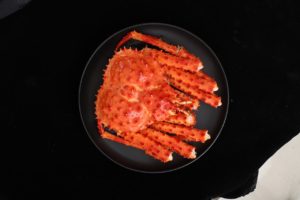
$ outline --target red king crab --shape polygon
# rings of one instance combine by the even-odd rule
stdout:
[[[196,124],[196,118],[194,112],[199,106],[199,100],[214,107],[221,106],[221,98],[213,93],[218,89],[216,81],[201,70],[203,66],[200,59],[188,52],[185,48],[169,44],[155,37],[132,31],[123,38],[116,47],[115,55],[110,59],[104,74],[104,82],[98,91],[96,102],[95,101],[97,122],[100,135],[104,138],[130,146],[143,150],[147,154],[163,162],[167,162],[173,160],[172,153],[173,151],[186,158],[192,159],[196,157],[195,147],[187,143],[188,141],[201,142],[203,143],[210,138],[207,130],[200,130],[192,127]],[[160,50],[146,47],[140,50],[128,48],[119,48],[130,39],[134,39],[160,48]],[[112,134],[103,129],[106,127],[113,130],[117,133]]]

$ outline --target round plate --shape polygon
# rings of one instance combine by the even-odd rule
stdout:
[[[79,109],[84,126],[90,138],[98,149],[106,156],[113,161],[123,167],[136,171],[150,173],[158,173],[167,172],[181,168],[197,160],[211,147],[218,137],[221,131],[226,119],[228,108],[228,103],[229,95],[228,86],[225,74],[218,59],[211,49],[199,38],[193,34],[181,28],[172,25],[157,23],[148,23],[132,26],[124,29],[114,34],[104,41],[96,50],[88,61],[83,73],[79,89]],[[199,129],[208,129],[212,139],[203,144],[196,143],[197,158],[193,160],[183,158],[173,153],[174,158],[172,162],[162,163],[145,154],[143,151],[104,139],[99,136],[97,128],[95,112],[95,99],[97,91],[103,82],[103,72],[107,65],[109,58],[113,56],[116,45],[125,35],[125,34],[133,30],[136,30],[145,34],[156,36],[169,43],[177,45],[183,46],[189,51],[200,58],[204,65],[203,71],[212,77],[217,81],[219,88],[216,94],[222,97],[222,106],[216,109],[201,102],[200,108],[196,111],[197,119],[197,123],[195,127]],[[143,42],[130,41],[125,45],[140,48],[146,45]]]

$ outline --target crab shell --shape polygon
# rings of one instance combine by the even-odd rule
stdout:
[[[174,97],[172,90],[173,90],[166,81],[163,75],[163,70],[159,63],[149,56],[145,56],[142,51],[124,49],[116,53],[109,63],[104,76],[104,83],[99,91],[96,106],[96,113],[99,119],[101,119],[102,123],[112,129],[123,132],[135,132],[144,129],[155,121],[162,121],[169,117],[171,112],[175,112],[176,108],[172,101]]]

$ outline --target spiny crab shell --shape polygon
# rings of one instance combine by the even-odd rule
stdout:
[[[146,35],[134,31],[127,34],[117,46],[117,49],[130,39],[134,39],[142,41],[158,47],[165,51],[148,48],[147,47],[140,50],[123,48],[115,52],[114,56],[110,59],[104,74],[104,82],[98,92],[95,104],[96,108],[96,113],[100,135],[104,138],[108,139],[144,150],[148,154],[155,158],[165,162],[172,160],[172,152],[174,151],[187,158],[195,158],[195,148],[184,141],[196,141],[205,142],[209,137],[207,130],[199,130],[191,127],[196,123],[195,114],[191,111],[198,108],[200,100],[214,107],[221,106],[221,98],[215,95],[214,91],[218,89],[216,82],[210,77],[199,70],[203,67],[201,61],[196,57],[183,48],[168,44],[159,39],[152,36]],[[102,125],[115,131],[117,135],[111,134],[104,130]]]
[[[163,121],[169,116],[171,111],[175,112],[176,107],[172,103],[172,99],[174,99],[174,94],[169,90],[173,90],[166,81],[163,69],[159,63],[151,57],[145,55],[143,50],[141,51],[126,49],[118,51],[110,61],[105,72],[103,85],[99,92],[96,105],[97,115],[101,119],[103,124],[114,130],[125,132],[129,131],[134,132],[144,129],[155,121]]]

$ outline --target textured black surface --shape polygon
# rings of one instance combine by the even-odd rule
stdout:
[[[112,199],[128,197],[141,198],[135,191],[140,191],[148,197],[166,197],[171,193],[187,198],[192,197],[199,199],[206,197],[218,196],[231,192],[244,184],[273,153],[299,132],[300,124],[300,84],[299,51],[300,41],[299,16],[300,10],[296,1],[267,0],[246,2],[216,1],[192,1],[184,0],[180,4],[149,1],[142,3],[128,1],[120,2],[110,1],[105,4],[66,2],[44,2],[34,1],[18,12],[0,21],[0,53],[1,79],[1,114],[5,117],[1,131],[1,183],[0,194],[5,198],[16,197],[20,199],[38,194],[47,189],[47,196],[75,198],[88,198],[94,196],[101,198],[101,194],[111,194]],[[224,129],[217,141],[207,153],[195,163],[173,173],[154,175],[148,175],[131,172],[112,163],[96,149],[87,136],[80,120],[78,109],[78,87],[82,71],[89,57],[100,43],[113,33],[127,26],[146,22],[161,22],[173,24],[184,28],[199,36],[213,49],[221,61],[227,76],[230,88],[230,108]],[[196,184],[190,184],[191,179],[196,180]],[[47,153],[42,153],[46,146]]]
[[[173,25],[154,23],[142,24],[129,27],[122,30],[113,35],[102,43],[91,57],[84,71],[79,89],[79,108],[81,112],[82,119],[89,136],[98,149],[118,164],[132,170],[151,173],[161,173],[171,171],[185,166],[199,159],[212,145],[216,140],[220,133],[224,125],[228,110],[229,91],[226,76],[219,61],[216,56],[212,51],[201,39],[189,32]],[[199,129],[205,129],[209,130],[211,139],[204,143],[195,143],[197,158],[193,160],[185,159],[178,155],[174,154],[173,162],[163,163],[148,156],[142,151],[103,139],[99,135],[95,118],[95,95],[103,81],[103,74],[109,59],[114,55],[115,48],[118,43],[126,34],[132,30],[158,37],[172,44],[182,45],[195,55],[201,56],[201,60],[205,66],[203,71],[217,81],[219,89],[216,94],[222,97],[222,105],[216,109],[203,103],[195,113],[198,120],[195,127]],[[145,43],[133,41],[131,45],[128,41],[126,45],[132,48],[145,47]]]

